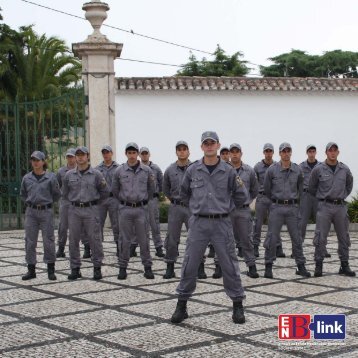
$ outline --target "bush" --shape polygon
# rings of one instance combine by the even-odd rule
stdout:
[[[349,218],[351,223],[358,223],[358,193],[357,195],[352,197],[352,199],[348,204],[348,212]]]
[[[168,217],[169,203],[167,202],[160,202],[159,207],[160,224],[161,223],[167,223],[168,221]]]

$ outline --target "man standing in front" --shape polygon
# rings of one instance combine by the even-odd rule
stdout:
[[[71,203],[69,210],[69,246],[71,274],[67,276],[69,280],[75,280],[82,277],[80,270],[81,262],[79,244],[82,230],[84,230],[84,234],[89,243],[92,254],[92,260],[94,267],[94,272],[93,279],[98,280],[102,278],[101,268],[103,259],[103,250],[99,217],[99,210],[98,205],[100,201],[106,199],[109,195],[109,189],[103,175],[97,170],[91,167],[89,160],[89,152],[88,148],[84,146],[76,147],[76,159],[77,167],[67,172],[63,181],[63,198]]]
[[[232,318],[235,323],[245,323],[245,318],[242,302],[245,296],[240,277],[239,263],[235,251],[235,242],[229,213],[237,206],[241,206],[246,202],[248,194],[241,182],[237,181],[235,170],[229,165],[216,156],[220,147],[219,138],[216,132],[207,131],[201,135],[201,148],[204,153],[204,157],[189,166],[182,181],[180,194],[182,201],[189,204],[191,215],[189,222],[189,231],[181,274],[181,279],[176,291],[179,296],[175,312],[171,318],[171,323],[179,323],[188,317],[187,308],[187,301],[195,291],[198,268],[208,243],[212,242],[222,269],[224,286],[226,292],[233,302],[233,313]]]
[[[315,236],[313,242],[315,246],[315,252],[314,257],[316,263],[314,277],[321,277],[323,273],[323,262],[326,251],[327,239],[332,222],[337,235],[338,243],[338,252],[341,263],[339,274],[349,276],[356,276],[355,272],[350,269],[349,264],[349,248],[351,244],[348,230],[349,222],[345,200],[347,196],[351,193],[353,186],[353,177],[349,168],[337,159],[339,154],[338,145],[333,142],[329,142],[326,147],[326,160],[318,166],[313,169],[310,177],[308,191],[319,200],[318,206]]]
[[[125,280],[127,277],[127,267],[129,262],[131,241],[135,235],[140,247],[140,254],[144,270],[144,277],[148,279],[154,279],[154,275],[152,271],[152,259],[150,253],[149,242],[147,234],[148,220],[148,201],[151,200],[155,191],[155,182],[154,175],[149,166],[143,164],[138,160],[139,148],[136,143],[132,142],[126,145],[125,152],[128,161],[117,168],[112,179],[112,190],[113,194],[119,201],[119,223],[121,231],[119,249],[119,269],[118,280]]]
[[[264,180],[264,190],[266,195],[272,202],[269,215],[267,236],[264,243],[265,251],[265,269],[264,278],[273,278],[272,267],[276,257],[276,252],[277,242],[279,239],[282,226],[286,224],[291,238],[293,253],[297,266],[296,274],[306,277],[311,277],[310,273],[306,270],[305,265],[306,260],[303,254],[302,241],[298,228],[298,202],[301,192],[302,194],[303,175],[302,171],[298,165],[291,162],[292,148],[289,143],[282,143],[279,148],[280,161],[272,165],[267,169]]]

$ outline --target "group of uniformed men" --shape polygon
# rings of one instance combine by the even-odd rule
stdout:
[[[225,291],[233,301],[233,322],[245,323],[242,301],[245,296],[241,283],[237,256],[243,257],[248,268],[247,275],[252,278],[259,278],[255,262],[258,256],[263,222],[268,216],[268,230],[263,245],[265,249],[265,278],[273,278],[272,266],[277,257],[284,257],[280,235],[283,224],[287,225],[292,244],[292,255],[297,265],[296,274],[305,277],[312,276],[306,269],[303,247],[308,222],[312,215],[316,218],[316,229],[313,242],[315,246],[315,277],[322,276],[324,258],[330,256],[325,248],[332,221],[338,237],[338,254],[342,264],[338,273],[350,276],[355,276],[348,263],[350,242],[348,230],[349,223],[345,199],[352,192],[353,180],[349,167],[337,160],[339,152],[338,144],[331,142],[326,145],[326,162],[319,163],[316,159],[316,148],[313,144],[306,147],[307,159],[299,165],[291,162],[292,149],[290,143],[282,143],[279,148],[280,162],[273,161],[274,146],[267,142],[263,148],[264,158],[252,168],[242,161],[243,150],[239,144],[234,143],[227,147],[221,147],[217,133],[208,131],[202,134],[201,147],[204,154],[203,158],[193,163],[189,162],[189,147],[186,141],[178,141],[175,147],[177,160],[167,168],[163,176],[159,167],[151,162],[149,149],[132,142],[125,146],[127,162],[120,165],[114,161],[112,148],[108,145],[102,147],[103,162],[95,168],[91,167],[88,148],[81,146],[66,152],[67,164],[58,171],[57,175],[46,171],[45,154],[36,150],[31,156],[32,171],[23,178],[20,194],[26,205],[25,226],[26,260],[29,270],[22,278],[26,280],[35,278],[36,250],[38,231],[42,230],[44,245],[44,261],[48,266],[48,279],[55,280],[55,257],[65,257],[65,247],[69,228],[70,273],[67,279],[74,280],[81,277],[80,239],[84,245],[84,258],[92,257],[94,268],[93,279],[98,280],[102,278],[101,268],[103,259],[103,229],[108,212],[116,244],[119,267],[118,280],[127,279],[127,267],[131,256],[135,256],[138,245],[146,279],[153,279],[149,234],[150,227],[157,257],[164,257],[167,267],[163,279],[175,278],[174,265],[177,260],[182,224],[189,230],[181,273],[181,279],[177,289],[179,297],[177,306],[171,320],[174,324],[188,318],[186,302],[195,290],[196,278],[207,278],[204,270],[205,250],[209,246],[209,257],[214,257],[215,267],[213,278],[223,277]],[[159,196],[162,191],[169,200],[168,229],[164,245],[166,251],[164,255],[159,222]],[[61,197],[58,248],[56,255],[53,229],[52,204]],[[250,204],[256,199],[255,224],[253,229]]]

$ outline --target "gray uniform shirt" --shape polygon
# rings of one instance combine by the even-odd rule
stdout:
[[[305,161],[304,161],[299,165],[302,170],[304,177],[303,187],[304,189],[308,189],[309,179],[312,171],[317,165],[321,164],[321,163],[317,161],[317,162],[313,168],[311,168],[308,164],[307,160]]]
[[[259,185],[259,192],[263,192],[264,190],[264,180],[265,174],[267,170],[270,166],[265,163],[263,159],[254,166],[254,170],[256,174],[256,175]],[[277,162],[275,161],[274,160],[272,164],[274,164]]]
[[[149,163],[149,167],[152,169],[155,179],[155,193],[158,193],[163,191],[163,174],[159,166],[155,164],[150,161]]]
[[[27,204],[38,205],[47,205],[52,203],[58,201],[61,196],[61,191],[55,174],[51,172],[46,171],[39,181],[32,172],[27,173],[23,178],[21,185],[20,194],[21,199]]]
[[[95,169],[99,170],[101,172],[105,179],[109,188],[113,187],[112,186],[112,180],[114,173],[119,166],[120,165],[116,162],[114,160],[110,166],[106,166],[103,162],[96,167]]]
[[[291,163],[290,168],[286,169],[282,168],[281,163],[277,162],[278,163],[273,164],[267,169],[264,180],[264,190],[267,197],[273,200],[288,200],[299,199],[301,193],[303,188],[303,174],[301,169],[296,163]]]
[[[118,200],[133,203],[152,199],[155,191],[155,181],[153,172],[150,167],[140,163],[135,173],[127,163],[124,163],[117,168],[112,179],[112,193]]]
[[[257,196],[258,195],[259,187],[255,172],[253,168],[246,164],[242,163],[241,162],[241,166],[239,168],[235,168],[237,175],[237,177],[241,179],[243,182],[249,194],[249,197],[245,203],[245,205],[249,205]]]
[[[180,186],[183,178],[188,166],[181,167],[175,162],[170,165],[166,170],[164,174],[163,185],[163,191],[166,197],[170,200],[180,200]],[[190,162],[187,163],[190,165]]]
[[[248,193],[242,181],[237,180],[236,172],[232,166],[221,160],[212,173],[210,174],[202,159],[191,164],[186,171],[181,184],[180,195],[182,201],[189,204],[189,207],[192,214],[200,214],[204,215],[211,214],[226,214],[231,212],[236,206],[241,208],[248,199]]]
[[[319,199],[325,199],[334,200],[339,199],[343,200],[351,193],[353,186],[353,177],[351,172],[349,168],[344,163],[338,162],[336,167],[335,172],[324,162],[312,170],[309,182],[309,186],[308,189],[311,194]]]
[[[69,171],[66,174],[63,181],[63,198],[72,202],[81,202],[85,203],[91,201],[102,200],[108,197],[110,191],[105,179],[102,174],[102,173],[95,169],[91,167],[83,174],[76,168]]]

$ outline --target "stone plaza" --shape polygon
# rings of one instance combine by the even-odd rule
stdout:
[[[105,253],[104,278],[97,282],[92,279],[92,263],[88,260],[83,260],[82,271],[83,278],[73,282],[67,280],[69,269],[68,257],[58,260],[56,264],[57,281],[49,281],[45,266],[42,262],[42,241],[38,246],[37,278],[29,281],[22,281],[21,276],[25,271],[24,231],[0,232],[0,357],[224,357],[237,357],[243,355],[251,357],[358,357],[358,278],[337,275],[340,263],[337,254],[337,238],[332,234],[329,238],[328,250],[333,256],[324,262],[324,277],[305,279],[295,274],[295,263],[290,257],[291,245],[287,231],[283,236],[286,258],[277,259],[274,268],[274,279],[263,279],[264,266],[262,247],[257,263],[260,279],[247,278],[245,265],[240,258],[242,277],[247,297],[245,303],[246,324],[236,326],[231,319],[232,303],[223,291],[222,280],[211,279],[215,266],[212,258],[206,258],[207,279],[198,281],[196,293],[188,303],[189,318],[179,325],[170,324],[170,318],[176,304],[175,292],[185,247],[185,233],[179,248],[180,255],[176,270],[177,278],[168,280],[162,278],[166,266],[163,260],[156,257],[152,251],[155,280],[145,280],[139,256],[131,259],[128,270],[128,278],[124,282],[117,279],[118,267],[113,238],[109,231],[105,233],[104,248]],[[346,339],[341,341],[300,340],[290,341],[278,339],[278,314],[346,314]],[[358,235],[355,231],[351,236],[352,243],[350,265],[353,270],[358,271]],[[305,252],[307,259],[307,268],[313,273],[314,267],[312,237],[312,230],[305,242]]]

